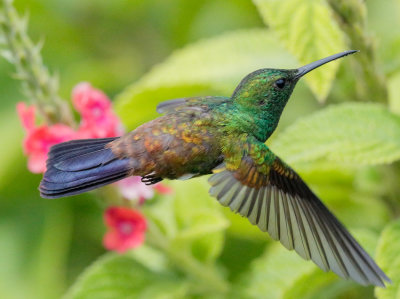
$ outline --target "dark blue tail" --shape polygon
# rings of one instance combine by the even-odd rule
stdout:
[[[45,198],[55,198],[79,194],[111,183],[119,180],[129,175],[129,159],[117,159],[112,152],[110,148],[104,147],[110,142],[117,138],[105,138],[103,139],[96,139],[74,140],[56,145],[51,148],[47,162],[47,170],[44,175],[39,187],[41,196]]]

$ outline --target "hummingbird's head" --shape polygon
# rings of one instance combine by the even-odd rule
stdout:
[[[262,110],[267,109],[272,112],[279,113],[279,116],[287,102],[296,84],[301,77],[322,65],[334,60],[356,52],[356,50],[350,50],[327,57],[311,63],[297,69],[261,69],[249,74],[242,80],[233,93],[232,98],[235,102],[244,107],[261,109]]]
[[[286,103],[290,96],[299,78],[296,76],[297,70],[273,69],[260,69],[249,74],[242,80],[233,93],[232,98],[239,104],[246,107],[256,107],[261,108],[270,103],[275,103],[276,105],[280,103]]]

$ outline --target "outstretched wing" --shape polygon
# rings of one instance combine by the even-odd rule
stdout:
[[[225,97],[203,96],[205,97],[200,97],[180,98],[166,101],[158,104],[156,110],[159,113],[170,113],[187,110],[194,109],[206,109],[214,105],[220,104],[224,102],[230,101],[230,98]]]
[[[243,216],[248,218],[251,223],[258,226],[262,231],[267,231],[273,239],[278,240],[289,250],[293,249],[306,260],[312,259],[319,267],[325,271],[331,270],[343,278],[352,279],[364,285],[384,286],[383,279],[390,283],[390,280],[337,219],[322,203],[303,181],[298,174],[277,157],[263,144],[249,145],[247,150],[242,159],[236,162],[228,160],[215,169],[209,180],[211,185],[210,194],[218,199],[220,203]]]

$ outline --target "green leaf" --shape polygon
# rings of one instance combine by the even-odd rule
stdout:
[[[372,165],[392,162],[400,159],[400,117],[389,112],[383,105],[362,103],[348,103],[329,107],[296,122],[277,137],[271,145],[272,149],[287,162],[299,166],[312,162],[325,161],[332,164],[339,163]]]
[[[224,233],[229,224],[227,220],[221,212],[221,208],[219,204],[215,199],[210,197],[208,193],[209,185],[205,178],[190,181],[180,182],[176,182],[175,186],[180,186],[176,189],[175,208],[175,213],[179,228],[179,234],[177,234],[172,244],[177,250],[187,247],[196,258],[205,262],[210,262],[215,260],[219,255],[223,247]]]
[[[286,47],[303,65],[338,52],[345,50],[344,38],[342,33],[332,18],[331,13],[325,2],[321,0],[288,0],[284,1],[270,0],[253,0],[265,22],[269,26],[276,32],[278,37]],[[319,101],[324,101],[327,96],[330,89],[338,67],[338,63],[329,63],[323,67],[308,74],[305,78],[311,89]]]
[[[254,261],[249,272],[242,275],[242,281],[239,282],[237,292],[241,292],[239,298],[265,298],[274,299],[307,298],[368,298],[372,292],[372,288],[367,289],[352,281],[347,281],[330,272],[328,273],[324,272],[311,262],[304,260],[293,251],[289,251],[280,244],[276,243],[268,248],[263,256]],[[377,238],[376,234],[369,230],[361,229],[363,230],[351,230],[355,237],[359,240],[361,245],[370,253],[375,248]],[[350,295],[356,293],[365,294],[361,297],[354,297]]]
[[[126,255],[131,257],[137,261],[138,261],[147,268],[153,271],[157,272],[168,271],[168,262],[165,255],[159,251],[145,244],[144,244],[134,250],[129,251]]]
[[[399,256],[400,248],[400,220],[391,223],[386,227],[382,233],[379,241],[377,250],[376,259],[377,264],[381,266],[382,269],[392,281],[392,284],[387,285],[386,288],[382,288],[376,287],[375,292],[376,297],[380,299],[385,299],[400,298],[400,254]]]
[[[300,298],[305,299],[337,299],[358,298],[362,299],[373,298],[373,289],[371,286],[367,287],[360,285],[348,280],[341,279],[331,272],[329,273],[325,273],[317,270],[307,275],[305,275],[295,282],[291,288],[286,291],[282,299]]]
[[[388,81],[388,93],[389,107],[390,111],[398,115],[400,115],[400,95],[399,91],[400,81],[400,72],[399,72],[390,77]]]
[[[238,298],[265,298],[274,299],[282,298],[285,292],[301,277],[314,271],[316,267],[313,263],[305,261],[294,252],[290,252],[280,244],[272,244],[266,251],[264,255],[253,262],[249,273],[245,273],[242,275],[242,279],[239,290],[242,294]]]
[[[149,230],[147,236],[147,243],[163,250],[173,266],[186,275],[189,281],[193,283],[198,292],[211,291],[215,293],[225,293],[229,287],[220,270],[215,263],[223,248],[225,231],[229,223],[222,214],[218,202],[208,195],[208,185],[205,178],[199,178],[184,182],[180,181],[169,182],[175,193],[168,196],[146,208],[146,214],[149,218]]]
[[[343,289],[349,285],[352,285],[352,283],[348,281],[340,280],[333,272],[327,273],[322,273],[316,270],[308,274],[302,276],[293,284],[291,288],[287,289],[284,294],[281,298],[286,299],[294,298],[311,299],[321,298],[327,299],[331,298],[334,299],[338,298],[343,291]]]
[[[197,42],[173,53],[166,61],[157,66],[137,82],[129,86],[116,99],[116,111],[128,128],[132,128],[156,116],[155,107],[159,102],[175,98],[202,95],[230,95],[241,79],[247,74],[257,69],[268,67],[285,68],[292,68],[296,65],[294,60],[279,44],[275,36],[265,29],[253,29],[234,32]]]
[[[240,215],[232,212],[229,207],[224,207],[223,210],[225,217],[230,221],[230,225],[227,231],[229,234],[237,238],[251,240],[263,241],[264,242],[268,241],[269,239],[268,235],[260,230],[257,226],[251,224],[247,218]]]
[[[348,168],[326,170],[316,167],[311,171],[302,171],[301,175],[323,201],[326,206],[347,226],[352,227],[357,227],[368,228],[372,230],[381,230],[389,220],[391,212],[382,200],[379,192],[375,191],[367,190],[362,186],[357,186],[360,174],[365,172],[365,168],[350,171]],[[373,184],[369,180],[368,184]],[[356,217],[353,215],[359,215]]]
[[[183,182],[179,181],[171,182],[170,184],[174,191],[173,196],[164,199],[149,209],[149,214],[153,221],[158,224],[160,231],[162,231],[167,240],[171,250],[178,251],[184,251],[191,254],[197,259],[206,262],[214,261],[219,255],[223,247],[224,233],[229,223],[222,213],[219,203],[208,195],[209,184],[202,178]]]
[[[128,255],[107,254],[90,266],[78,279],[64,298],[135,298],[161,298],[165,299],[170,298],[184,298],[187,290],[187,286],[185,282],[170,273],[160,272],[148,268]]]

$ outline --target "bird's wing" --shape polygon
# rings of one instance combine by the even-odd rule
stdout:
[[[203,96],[205,97],[197,97],[181,98],[165,101],[158,104],[156,110],[159,113],[171,113],[179,111],[194,109],[207,109],[213,105],[217,105],[221,103],[226,102],[230,100],[230,98],[224,97]]]
[[[267,231],[273,239],[278,240],[289,250],[293,249],[302,257],[307,260],[311,259],[324,271],[331,270],[343,278],[352,279],[364,285],[384,286],[383,279],[390,283],[390,280],[363,249],[339,221],[323,204],[304,182],[297,173],[271,152],[266,145],[259,143],[257,144],[248,144],[241,159],[225,159],[225,162],[213,170],[214,174],[208,179],[211,185],[210,194],[218,199],[220,203],[243,216],[248,218],[251,223],[258,226],[262,231]]]

